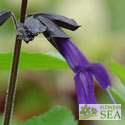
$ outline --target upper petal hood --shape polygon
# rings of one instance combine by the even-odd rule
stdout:
[[[74,30],[73,31],[79,28],[80,27],[74,19],[71,19],[64,16],[54,14],[48,13],[37,13],[32,15],[36,18],[39,16],[40,17],[45,17],[49,19],[55,23],[57,24],[57,25],[70,30]]]

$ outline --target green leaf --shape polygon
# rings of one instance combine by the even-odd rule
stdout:
[[[118,62],[112,61],[110,65],[110,68],[113,73],[118,76],[121,81],[125,84],[125,67],[120,64],[116,63]]]
[[[117,89],[112,88],[111,90],[110,88],[110,91],[118,104],[124,104],[125,106],[125,98],[121,93],[116,90]]]
[[[47,54],[39,53],[41,54],[35,53],[21,53],[19,67],[19,69],[24,70],[55,70],[64,69],[68,69],[68,66],[67,63],[64,61],[65,60],[58,57],[55,57]],[[3,70],[9,70],[11,67],[12,58],[12,54],[10,53],[4,54],[6,53],[1,53],[0,56],[0,71]]]
[[[49,112],[44,114],[44,115],[32,118],[31,120],[27,120],[26,122],[22,123],[22,125],[77,125],[77,122],[75,121],[73,116],[71,112],[65,107],[55,106],[57,107],[52,108]]]

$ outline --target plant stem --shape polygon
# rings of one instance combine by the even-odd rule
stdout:
[[[117,104],[114,98],[109,89],[108,87],[106,90],[113,104]]]
[[[16,36],[15,45],[13,59],[12,68],[10,78],[9,86],[7,92],[5,107],[4,114],[4,118],[3,125],[9,125],[11,117],[13,111],[13,107],[15,98],[16,88],[16,83],[18,68],[20,54],[22,42],[22,40],[18,39],[18,36]],[[22,0],[21,11],[20,22],[23,23],[24,23],[25,19],[26,12],[27,6],[27,1],[29,0]]]

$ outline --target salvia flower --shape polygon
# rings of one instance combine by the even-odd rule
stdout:
[[[71,40],[70,38],[54,38],[54,40],[56,47],[61,54],[66,60],[73,71],[74,71],[75,75],[74,79],[75,81],[75,86],[78,100],[79,104],[92,104],[96,103],[96,99],[94,93],[94,78],[98,81],[99,85],[104,89],[105,89],[110,86],[110,82],[109,77],[106,70],[105,70],[104,66],[100,64],[90,63],[86,58],[74,44]]]
[[[43,33],[44,35],[48,40],[60,53],[65,59],[75,74],[74,81],[75,79],[75,85],[78,102],[79,104],[83,103],[84,104],[94,104],[96,103],[96,99],[94,93],[94,79],[96,79],[101,87],[104,89],[109,88],[107,87],[111,86],[108,74],[106,70],[103,65],[94,63],[92,63],[89,61],[87,59],[75,45],[72,41],[71,38],[59,27],[65,28],[71,30],[75,30],[80,26],[72,19],[70,19],[66,17],[52,14],[44,13],[39,13],[35,14],[27,16],[24,24],[19,23],[17,26],[17,31],[19,38],[24,40],[24,41],[28,43],[29,41],[33,40],[35,36],[36,36],[40,33]]]

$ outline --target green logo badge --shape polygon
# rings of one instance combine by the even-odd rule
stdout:
[[[80,114],[80,118],[84,119],[89,118],[95,116],[97,116],[97,112],[98,113],[96,108],[92,107],[88,107],[86,103],[83,108],[83,105],[81,108]]]

